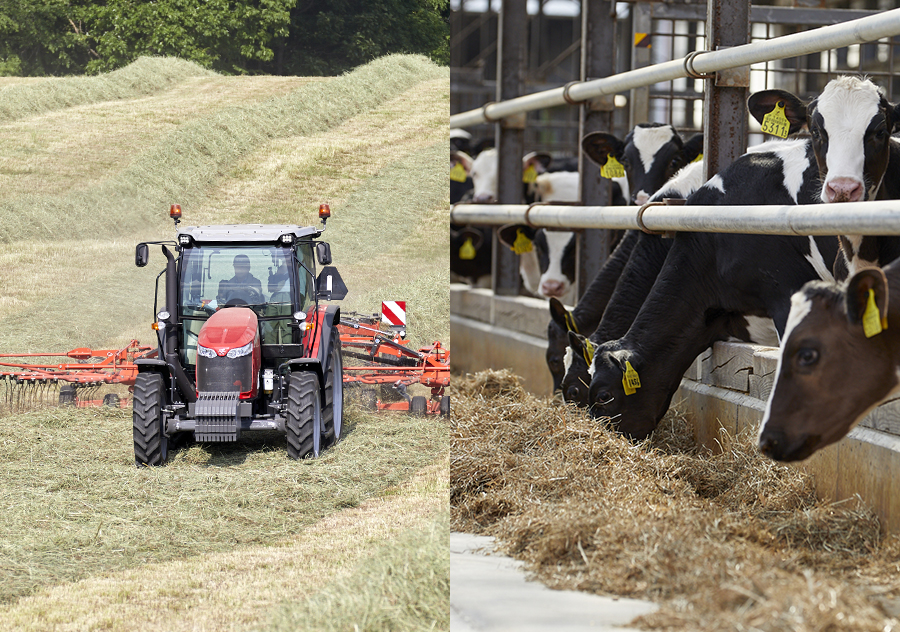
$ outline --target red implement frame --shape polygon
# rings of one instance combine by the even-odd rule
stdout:
[[[386,331],[378,328],[377,316],[365,317],[343,318],[338,326],[344,357],[361,359],[371,364],[355,366],[346,361],[343,368],[345,384],[363,384],[375,386],[390,383],[405,398],[401,402],[383,402],[376,399],[376,405],[379,410],[409,411],[411,401],[406,392],[406,387],[413,384],[420,384],[431,388],[432,397],[426,404],[426,414],[440,414],[440,399],[450,382],[450,364],[449,351],[437,341],[416,351],[408,347],[409,341],[403,339],[398,331]]]
[[[63,357],[77,361],[49,364],[22,362],[0,362],[0,367],[5,367],[9,370],[0,370],[0,380],[8,380],[17,384],[53,384],[63,382],[82,387],[95,387],[105,384],[121,384],[132,388],[139,371],[133,361],[140,358],[156,357],[156,348],[142,345],[136,340],[132,340],[128,345],[120,349],[108,349],[98,350],[87,348],[79,348],[63,353],[40,353],[0,354],[0,359],[23,358],[46,358]],[[85,400],[77,402],[78,406],[100,405],[100,401]]]

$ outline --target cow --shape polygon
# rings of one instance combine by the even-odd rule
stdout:
[[[666,262],[637,316],[624,336],[597,346],[591,367],[590,410],[595,417],[615,417],[619,431],[638,440],[649,435],[663,416],[683,374],[696,356],[714,342],[732,336],[745,340],[751,338],[747,316],[771,317],[781,339],[786,329],[792,294],[808,281],[819,279],[833,280],[831,267],[825,262],[837,260],[839,241],[833,238],[677,233]],[[894,109],[870,81],[841,79],[831,81],[821,95],[807,108],[807,125],[831,141],[832,149],[813,138],[770,142],[743,157],[715,176],[689,198],[687,204],[805,204],[840,201],[842,190],[847,197],[875,195],[882,186],[890,196],[900,178],[900,164],[869,159],[882,150],[890,157],[890,138],[879,138],[883,124],[892,132]],[[843,152],[864,150],[852,172],[844,155],[834,156],[836,146]],[[844,251],[852,270],[854,254]],[[857,187],[847,181],[854,179],[865,184]],[[861,104],[880,104],[870,109]],[[784,104],[782,94],[775,103]]]
[[[492,249],[490,229],[474,226],[466,226],[450,223],[450,272],[476,286],[486,276],[490,275],[491,269]],[[451,150],[450,157],[451,176],[450,181],[450,200],[452,204],[464,201],[472,196],[473,182],[470,173],[473,160],[463,151]],[[463,173],[465,178],[461,180]]]
[[[810,281],[793,295],[783,343],[780,349],[773,388],[768,399],[758,438],[759,450],[778,462],[802,460],[845,436],[871,409],[900,392],[900,294],[900,260],[884,268],[865,268],[855,273],[845,284]],[[893,292],[895,301],[887,300]]]
[[[623,141],[613,135],[599,132],[587,135],[582,141],[583,152],[594,162],[602,167],[612,155],[624,165],[625,177],[615,178],[612,206],[626,205],[631,191],[638,187],[641,191],[655,191],[683,166],[695,160],[702,151],[702,135],[697,135],[685,144],[672,126],[657,124],[642,124],[635,127]],[[520,232],[533,241],[540,269],[540,278],[535,280],[534,263],[523,257],[521,270],[526,289],[542,298],[562,298],[570,295],[575,276],[576,240],[573,232],[535,230],[525,226],[508,226],[503,234],[504,242],[511,245]],[[580,176],[576,173],[557,174],[545,173],[536,177],[537,199],[542,201],[577,202],[580,198]],[[554,377],[557,389],[561,375],[561,355],[566,343],[564,334],[558,331],[561,344],[554,351],[556,371]]]
[[[588,366],[580,366],[579,362],[567,367],[563,360],[572,339],[566,335],[568,331],[585,334],[596,333],[596,339],[606,340],[616,338],[624,334],[650,289],[668,251],[671,241],[630,229],[625,234],[568,317],[564,305],[550,300],[551,321],[548,325],[548,344],[546,359],[554,381],[554,387],[561,390],[564,400],[586,407],[589,382]],[[649,200],[658,201],[666,198],[685,199],[702,185],[703,160],[691,162],[668,181]],[[614,304],[620,306],[611,311],[602,327],[598,327],[614,292],[618,292]],[[632,262],[631,255],[635,248],[640,254]],[[621,289],[617,287],[621,275],[625,276]]]

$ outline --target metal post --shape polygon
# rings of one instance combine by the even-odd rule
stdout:
[[[640,2],[632,5],[632,14],[631,69],[643,68],[651,65],[651,56],[649,44],[652,25],[652,8],[650,2]],[[650,87],[648,85],[632,89],[630,97],[630,122],[631,126],[649,121],[649,99]]]
[[[615,3],[608,0],[582,0],[581,81],[614,75],[616,71],[616,28]],[[581,296],[610,254],[611,232],[606,230],[587,230],[581,233],[579,241],[577,275],[577,296]],[[607,205],[611,203],[612,195],[611,181],[599,177],[599,171],[586,157],[581,150],[579,141],[579,167],[581,175],[581,202],[585,205]],[[609,95],[583,103],[580,108],[579,139],[592,132],[598,131],[613,132],[614,97]]]
[[[527,21],[526,0],[503,0],[498,29],[497,102],[521,96],[526,63]],[[520,203],[522,195],[522,157],[524,153],[524,131],[525,113],[504,119],[496,125],[496,145],[498,152],[498,203]],[[500,242],[495,231],[493,237],[492,285],[494,293],[500,295],[518,295],[520,284],[518,256]]]
[[[718,173],[743,153],[747,146],[747,101],[749,82],[749,67],[716,73],[715,80],[706,80],[704,106],[704,166],[706,179]],[[707,49],[713,51],[748,43],[750,27],[750,0],[709,0],[707,19]]]

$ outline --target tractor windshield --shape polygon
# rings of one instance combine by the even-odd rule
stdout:
[[[294,329],[290,325],[290,319],[297,306],[305,311],[311,301],[314,282],[303,268],[295,262],[291,248],[267,245],[247,246],[222,246],[216,245],[184,249],[181,259],[181,315],[184,321],[184,347],[186,364],[195,364],[197,335],[203,322],[217,310],[234,306],[243,306],[252,309],[260,319],[260,332],[263,344],[277,344],[294,342]],[[314,271],[311,245],[300,242],[297,246],[297,260]]]

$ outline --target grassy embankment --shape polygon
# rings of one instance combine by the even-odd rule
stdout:
[[[326,233],[337,263],[351,290],[344,307],[373,313],[383,298],[406,299],[410,306],[410,333],[416,343],[448,338],[445,151],[450,76],[421,57],[393,56],[331,79],[222,77],[176,60],[142,60],[121,72],[98,78],[0,83],[4,102],[24,105],[0,110],[0,295],[0,351],[64,350],[78,346],[115,346],[134,338],[150,341],[154,279],[164,260],[155,248],[147,269],[133,267],[133,246],[139,241],[171,238],[173,231],[165,213],[171,201],[183,204],[186,224],[255,222],[312,224],[319,201],[330,201],[334,215]],[[346,440],[316,461],[288,461],[281,436],[251,435],[237,445],[193,446],[175,453],[166,468],[138,470],[133,466],[130,411],[47,409],[15,414],[0,408],[0,512],[0,629],[129,629],[146,625],[170,629],[326,629],[447,628],[449,585],[447,551],[447,427],[441,420],[348,412]],[[66,93],[75,84],[77,100]]]

